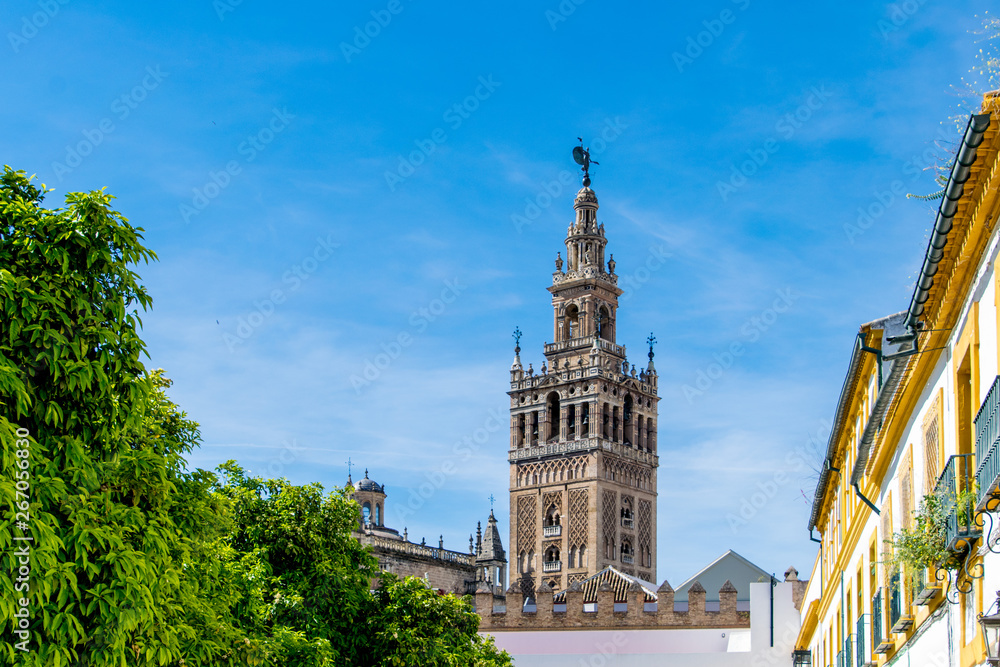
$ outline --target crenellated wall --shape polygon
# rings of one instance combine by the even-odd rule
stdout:
[[[476,590],[476,612],[480,617],[480,631],[529,629],[534,630],[580,628],[595,629],[633,628],[750,628],[750,612],[737,611],[737,590],[730,584],[721,588],[718,611],[706,609],[706,591],[696,582],[689,591],[689,599],[686,611],[675,611],[674,592],[667,584],[657,591],[657,601],[647,602],[647,595],[640,586],[634,585],[628,589],[625,600],[616,602],[614,590],[606,583],[597,590],[596,610],[586,611],[582,589],[565,591],[566,605],[556,605],[553,600],[553,592],[545,585],[535,593],[535,611],[524,611],[524,596],[518,588],[512,587],[506,593],[506,607],[504,611],[494,611],[493,594],[482,588]]]

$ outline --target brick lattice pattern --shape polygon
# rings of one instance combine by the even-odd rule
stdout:
[[[644,558],[647,550],[652,554],[651,543],[651,522],[652,506],[651,501],[640,499],[638,503],[637,514],[636,518],[637,522],[637,530],[638,552],[640,557]],[[650,564],[641,560],[641,565],[648,567]]]
[[[589,501],[587,489],[572,489],[569,493],[569,545],[574,546],[583,546],[587,544],[588,532]]]
[[[536,534],[536,497],[527,495],[518,497],[517,506],[517,549],[527,551],[533,548],[535,544]]]
[[[605,539],[613,544],[618,540],[616,539],[617,533],[616,529],[617,519],[617,493],[612,490],[604,490],[603,495],[602,526]]]

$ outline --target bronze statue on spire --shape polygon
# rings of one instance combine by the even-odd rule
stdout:
[[[582,171],[584,172],[583,183],[583,187],[589,187],[591,182],[589,174],[589,168],[590,164],[600,165],[597,161],[591,159],[589,147],[583,148],[583,139],[579,137],[580,145],[573,148],[573,157],[576,163],[582,166]]]

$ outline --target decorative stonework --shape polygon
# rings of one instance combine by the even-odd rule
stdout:
[[[603,494],[602,523],[603,534],[606,541],[610,542],[612,546],[616,545],[617,540],[618,507],[617,498],[617,492],[610,490],[604,490]]]
[[[517,546],[518,552],[525,551],[533,549],[536,538],[536,496],[525,495],[517,498]]]
[[[587,489],[572,489],[569,493],[569,545],[578,547],[587,544],[588,532],[589,502]]]
[[[637,514],[637,538],[638,554],[640,558],[644,558],[646,553],[652,553],[651,536],[651,521],[652,505],[650,501],[641,499],[638,501]],[[650,564],[640,560],[641,565],[648,567]],[[640,577],[646,579],[646,577],[640,574]]]
[[[649,466],[619,458],[606,456],[604,465],[603,478],[615,481],[620,484],[641,490],[648,491],[653,491],[652,472]]]
[[[558,459],[529,463],[518,464],[516,483],[518,488],[539,485],[570,481],[586,478],[588,470],[588,456],[576,456],[570,458]]]
[[[563,513],[562,508],[562,492],[555,492],[553,493],[547,493],[543,495],[543,512],[548,512],[550,507],[554,505],[557,512],[562,516]]]

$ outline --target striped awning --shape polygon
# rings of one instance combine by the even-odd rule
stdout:
[[[619,602],[627,602],[627,590],[633,583],[637,583],[643,590],[646,602],[653,602],[657,601],[656,585],[619,571],[612,566],[608,567],[579,583],[583,590],[583,601],[586,603],[597,602],[597,589],[605,583],[609,584],[614,592],[614,601]],[[554,603],[565,603],[567,589],[563,589],[554,595]]]

